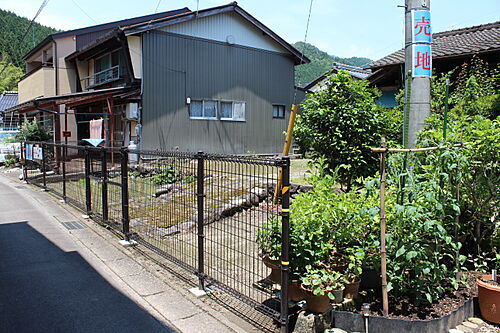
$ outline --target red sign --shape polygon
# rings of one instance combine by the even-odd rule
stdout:
[[[71,137],[71,131],[62,131],[62,133],[63,137],[67,138]]]

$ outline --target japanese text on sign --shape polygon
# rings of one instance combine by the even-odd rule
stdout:
[[[431,46],[428,44],[414,44],[413,47],[413,77],[431,77],[432,73],[432,61]]]
[[[412,39],[413,43],[432,43],[432,33],[431,24],[430,11],[426,10],[412,10],[412,30],[413,28]]]

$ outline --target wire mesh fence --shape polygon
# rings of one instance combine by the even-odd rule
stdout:
[[[270,245],[259,240],[273,220],[288,224],[288,203],[286,191],[278,204],[273,196],[280,175],[284,173],[283,186],[288,186],[288,160],[256,157],[211,154],[100,148],[35,142],[27,142],[22,144],[24,173],[26,181],[39,186],[61,197],[93,218],[122,232],[126,239],[132,239],[154,251],[198,277],[201,286],[229,294],[267,315],[280,320],[282,325],[288,325],[287,308],[279,308],[279,298],[287,297],[287,288],[279,288],[283,276],[286,285],[288,270],[278,261],[287,262],[287,258],[273,258],[274,264],[264,254],[268,252]],[[271,238],[287,247],[288,237]]]

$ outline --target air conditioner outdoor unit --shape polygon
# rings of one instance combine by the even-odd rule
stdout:
[[[127,104],[126,105],[125,112],[125,116],[127,119],[136,120],[138,119],[139,108],[138,103],[129,103]]]

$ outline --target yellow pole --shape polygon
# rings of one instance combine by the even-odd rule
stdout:
[[[291,144],[293,137],[293,131],[295,123],[298,107],[296,104],[293,104],[291,113],[288,125],[287,133],[286,134],[286,138],[283,150],[282,156],[288,156],[291,145]],[[282,185],[282,170],[280,169],[278,180],[275,191],[273,201],[276,203],[278,199],[280,190]]]

